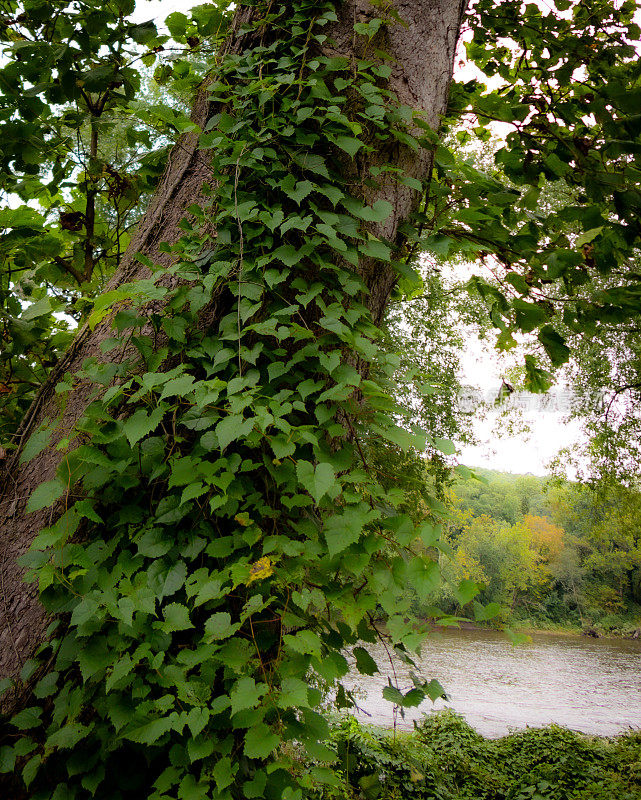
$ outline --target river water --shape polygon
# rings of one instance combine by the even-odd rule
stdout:
[[[541,633],[532,634],[532,642],[515,646],[501,632],[449,629],[431,635],[422,650],[421,667],[426,678],[437,678],[446,690],[450,700],[427,701],[418,708],[406,709],[404,720],[397,716],[397,727],[412,728],[414,719],[419,719],[432,708],[449,707],[462,714],[472,726],[485,736],[498,738],[512,730],[555,723],[585,733],[609,736],[641,727],[641,641],[609,638],[593,639],[581,636],[569,636]],[[392,704],[381,697],[389,675],[394,681],[394,674],[383,646],[367,645],[383,673],[365,677],[353,671],[348,686],[355,690],[362,710],[356,716],[365,723],[391,727],[394,721]],[[400,689],[406,691],[412,687],[409,670],[396,660],[394,666]]]

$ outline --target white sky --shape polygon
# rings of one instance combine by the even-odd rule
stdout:
[[[509,422],[500,411],[490,412],[485,419],[478,418],[474,426],[474,433],[479,441],[479,445],[462,447],[459,454],[461,462],[470,467],[481,467],[516,473],[531,473],[544,476],[548,471],[546,467],[562,448],[572,448],[584,441],[579,421],[574,420],[568,423],[564,420],[568,397],[567,386],[558,385],[551,388],[551,396],[520,396],[526,404],[515,427],[521,430],[510,436]],[[464,383],[477,387],[484,396],[493,398],[498,395],[504,374],[499,358],[471,338],[463,358],[461,374]]]
[[[475,433],[479,441],[478,446],[464,446],[458,454],[462,463],[472,467],[484,467],[503,471],[544,475],[547,471],[546,466],[557,454],[561,448],[570,447],[583,440],[579,423],[574,421],[568,425],[564,420],[564,413],[559,410],[545,411],[535,408],[523,413],[523,427],[530,430],[511,436],[498,412],[489,414],[486,419],[478,420],[475,426]],[[498,358],[474,341],[470,341],[463,359],[462,374],[465,383],[475,386],[485,395],[498,393],[502,380],[502,368]],[[155,20],[159,24],[173,11],[186,11],[193,6],[200,4],[197,0],[138,0],[133,18],[138,21]],[[465,69],[457,57],[457,72],[462,72],[464,77],[470,79]]]
[[[132,15],[132,19],[137,22],[147,21],[153,19],[158,22],[162,22],[171,13],[175,11],[185,11],[196,5],[201,5],[205,3],[192,0],[137,0],[135,10]]]

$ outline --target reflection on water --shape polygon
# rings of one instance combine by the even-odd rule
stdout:
[[[501,736],[515,728],[534,727],[556,723],[578,731],[601,735],[614,735],[632,728],[641,728],[641,641],[613,639],[592,639],[541,633],[532,635],[532,642],[514,647],[502,633],[490,631],[446,630],[432,635],[423,647],[422,668],[426,677],[439,679],[450,699],[437,701],[435,708],[449,707],[459,712],[483,735],[491,737]],[[363,713],[358,715],[361,721],[386,726],[393,725],[393,705],[382,698],[381,692],[389,676],[394,677],[387,655],[381,646],[367,645],[384,673],[372,676],[350,675],[348,687],[356,690]],[[398,726],[410,728],[414,719],[418,719],[433,706],[428,700],[417,709],[407,709],[405,721],[398,718]],[[395,662],[394,667],[403,692],[412,687],[409,671],[402,663]]]

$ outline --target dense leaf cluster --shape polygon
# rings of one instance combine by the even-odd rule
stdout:
[[[516,346],[515,333],[536,334],[536,350],[524,359],[529,387],[541,391],[551,385],[549,369],[565,363],[571,354],[568,345],[607,327],[629,325],[639,313],[639,274],[636,266],[641,234],[638,211],[641,200],[638,101],[641,79],[637,50],[640,29],[633,19],[637,3],[557,1],[554,8],[508,1],[481,0],[471,5],[469,21],[472,35],[467,45],[467,56],[487,79],[487,85],[474,80],[454,86],[450,109],[457,124],[466,119],[466,127],[455,134],[462,144],[501,133],[493,170],[483,169],[444,147],[436,151],[440,179],[433,185],[425,217],[424,245],[441,256],[461,251],[480,259],[486,270],[471,280],[488,302],[493,323],[500,331],[498,345],[506,349]],[[550,186],[562,197],[550,203]]]
[[[243,46],[220,51],[215,78],[206,88],[213,111],[199,144],[213,159],[206,203],[190,207],[179,244],[165,247],[174,265],[163,271],[140,255],[152,277],[102,295],[92,305],[91,326],[110,320],[115,334],[104,346],[104,360],[92,359],[58,385],[61,406],[80,381],[93,381],[98,394],[70,438],[56,445],[64,455],[57,477],[35,490],[27,509],[62,508],[63,514],[38,536],[26,560],[45,606],[57,616],[36,660],[25,665],[19,689],[29,698],[0,749],[0,771],[15,774],[34,798],[271,798],[299,800],[319,784],[341,786],[324,764],[333,760],[322,703],[329,690],[342,708],[354,702],[342,686],[347,648],[383,635],[371,623],[380,609],[387,617],[387,639],[405,659],[420,644],[421,634],[409,621],[409,587],[426,599],[441,580],[433,549],[441,547],[438,502],[419,526],[399,510],[403,492],[376,477],[360,447],[363,431],[399,446],[424,448],[427,439],[390,422],[398,410],[389,392],[400,361],[385,352],[364,302],[363,262],[411,278],[404,251],[375,233],[393,209],[383,199],[368,205],[359,190],[396,180],[418,193],[424,186],[390,164],[359,175],[360,157],[371,149],[435,147],[434,133],[385,88],[391,69],[382,50],[387,25],[400,24],[393,9],[380,4],[379,16],[354,26],[360,54],[352,59],[319,55],[335,16],[335,3],[297,0],[288,4],[258,3],[255,16],[233,35]],[[549,369],[568,358],[564,330],[590,334],[604,319],[620,323],[638,313],[638,274],[625,268],[638,247],[638,118],[630,103],[639,95],[639,73],[631,43],[633,3],[556,1],[557,15],[516,1],[472,3],[469,53],[483,71],[506,82],[494,92],[474,81],[454,91],[452,112],[465,110],[483,139],[486,119],[514,127],[497,156],[497,173],[488,176],[441,146],[436,152],[437,173],[419,215],[414,244],[442,254],[458,249],[499,265],[494,281],[474,281],[507,348],[517,332],[536,333],[541,359],[526,358],[527,378],[536,389],[549,385]],[[138,196],[155,184],[159,157],[132,174],[104,156],[100,137],[129,106],[139,84],[131,63],[139,55],[150,67],[166,42],[151,25],[126,21],[133,4],[31,2],[9,5],[2,30],[13,54],[2,68],[3,188],[24,202],[3,212],[1,394],[18,385],[25,397],[7,407],[11,432],[35,388],[70,337],[51,312],[77,309],[68,292],[91,284],[99,263],[115,264],[127,240],[118,215],[136,212]],[[191,48],[224,25],[224,11],[213,5],[167,21],[174,39]],[[550,211],[538,202],[545,185],[561,178],[576,201]],[[24,464],[55,441],[56,419],[33,432],[21,456]],[[386,695],[403,707],[436,690],[418,677],[409,697],[388,686]],[[154,73],[159,84],[173,76],[190,83],[191,66],[162,62]],[[164,133],[190,126],[179,113],[158,111]],[[145,133],[128,126],[124,136],[132,154],[146,144]],[[377,666],[359,648],[356,668],[371,672]],[[314,762],[310,772],[291,756],[298,749]],[[104,227],[96,221],[100,202],[110,207]],[[460,602],[471,600],[477,588],[464,582]],[[451,454],[451,443],[433,438],[430,446]],[[64,306],[50,299],[62,284]],[[64,184],[80,176],[79,192]],[[37,197],[44,212],[26,205]]]
[[[342,779],[342,787],[318,792],[320,799],[359,798],[386,800],[405,798],[423,798],[427,800],[603,800],[613,796],[626,800],[638,797],[640,789],[639,758],[641,743],[637,732],[612,740],[590,738],[557,726],[516,732],[497,740],[485,740],[454,712],[445,710],[426,717],[413,733],[394,736],[360,726],[353,720],[343,721],[333,729],[332,735],[339,757],[338,772]]]

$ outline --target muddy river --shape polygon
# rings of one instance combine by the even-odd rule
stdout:
[[[578,731],[608,736],[641,727],[641,641],[610,638],[593,639],[581,636],[566,636],[542,633],[533,634],[531,643],[513,646],[503,633],[491,631],[448,630],[432,635],[423,648],[422,669],[426,677],[439,679],[449,696],[449,701],[438,700],[433,708],[450,707],[464,715],[468,722],[486,737],[502,736],[511,730],[556,723]],[[369,677],[355,673],[350,677],[349,686],[356,690],[362,710],[357,716],[364,722],[391,727],[394,721],[392,704],[382,698],[381,692],[393,670],[382,647],[367,646],[386,673]],[[406,710],[405,721],[397,716],[397,726],[411,729],[413,720],[430,711],[433,704],[429,700],[417,708]],[[406,692],[412,685],[407,668],[395,661],[394,667],[400,688]]]

